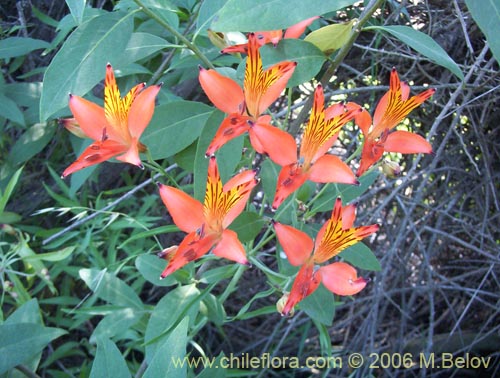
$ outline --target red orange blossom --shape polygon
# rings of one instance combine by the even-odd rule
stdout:
[[[335,262],[331,264],[319,267],[315,266],[325,262],[338,254],[343,250],[378,230],[378,225],[374,224],[369,226],[353,227],[355,216],[355,205],[343,206],[339,197],[335,203],[331,217],[322,227],[318,233],[315,242],[305,233],[294,228],[277,222],[273,222],[277,237],[290,263],[294,266],[301,266],[293,284],[291,291],[281,311],[282,315],[288,315],[297,304],[316,290],[321,282],[329,290],[338,295],[354,295],[363,289],[368,281],[357,277],[356,269],[344,262]]]
[[[276,210],[286,198],[308,180],[320,183],[333,182],[351,184],[359,184],[350,168],[337,157],[326,153],[332,147],[336,140],[341,127],[362,111],[358,109],[352,110],[346,110],[343,104],[332,105],[325,110],[324,105],[324,97],[322,85],[318,85],[315,91],[313,105],[309,122],[303,134],[298,157],[296,144],[290,145],[275,145],[276,153],[282,154],[282,169],[278,177],[276,192],[272,206]]]
[[[191,197],[180,190],[170,186],[160,185],[160,195],[174,222],[181,230],[188,233],[179,246],[170,247],[163,251],[162,256],[168,260],[168,265],[161,274],[162,279],[192,261],[199,258],[209,252],[212,248],[215,255],[222,257],[244,264],[248,263],[244,249],[235,232],[227,228],[232,222],[243,210],[252,190],[257,183],[255,176],[255,171],[249,170],[244,171],[235,176],[224,185],[221,181],[215,157],[211,157],[209,161],[207,183],[204,204]]]
[[[410,112],[421,104],[435,93],[435,89],[429,89],[419,94],[409,98],[410,88],[408,84],[400,81],[399,77],[395,69],[392,69],[390,79],[390,86],[389,90],[380,100],[377,106],[372,120],[370,114],[365,110],[356,116],[356,123],[360,128],[365,138],[362,151],[360,165],[356,174],[359,177],[374,164],[379,160],[384,152],[396,152],[404,154],[417,153],[432,153],[432,146],[422,137],[416,134],[406,131],[399,130],[391,132]],[[348,107],[362,109],[359,105],[350,102]]]
[[[114,157],[119,160],[141,167],[143,167],[138,153],[146,151],[146,146],[139,142],[139,138],[151,120],[154,110],[156,96],[161,88],[161,84],[144,89],[145,83],[138,84],[131,89],[125,97],[121,98],[120,94],[111,65],[107,63],[104,93],[104,108],[78,96],[70,94],[69,105],[74,117],[64,122],[68,129],[76,134],[86,136],[95,141],[62,173],[63,178],[79,170],[102,162]]]
[[[207,156],[211,155],[228,141],[248,131],[251,144],[258,153],[267,153],[272,160],[279,164],[288,158],[282,153],[290,149],[285,148],[295,145],[293,137],[287,133],[270,124],[271,119],[270,115],[261,115],[278,98],[284,89],[296,66],[296,62],[282,62],[263,70],[262,62],[259,50],[259,46],[256,36],[252,32],[249,36],[248,47],[248,54],[243,89],[233,80],[220,74],[214,70],[207,70],[200,67],[199,80],[204,91],[215,106],[219,109],[228,114],[221,124],[206,152]],[[277,146],[284,146],[278,149]]]

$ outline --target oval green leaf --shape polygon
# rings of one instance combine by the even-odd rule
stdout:
[[[106,269],[100,270],[94,268],[92,269],[79,269],[79,276],[98,297],[110,303],[115,305],[135,308],[139,309],[143,308],[141,299],[138,296],[133,289],[120,279],[112,274],[107,272]]]
[[[97,348],[95,358],[92,365],[92,369],[90,373],[90,378],[111,377],[131,377],[131,374],[123,357],[120,351],[115,344],[115,343],[104,337],[99,337],[97,340]]]
[[[106,64],[110,62],[116,69],[118,64],[123,65],[123,56],[133,30],[133,13],[126,14],[119,12],[114,12],[95,17],[79,26],[68,38],[47,68],[44,77],[44,83],[40,101],[40,119],[44,121],[66,106],[68,101],[68,94],[72,93],[82,96],[92,89],[104,77]]]
[[[418,52],[420,53],[431,61],[448,69],[460,79],[462,80],[464,76],[460,68],[446,52],[442,47],[429,36],[419,31],[407,26],[396,25],[394,26],[371,26],[364,29],[367,30],[381,30],[389,33]]]
[[[307,1],[301,0],[254,0],[250,1],[232,0],[228,0],[219,10],[213,19],[210,28],[216,31],[228,32],[231,31],[239,31],[246,32],[255,31],[274,30],[286,28],[310,17],[317,16],[343,8],[357,2],[354,0],[311,0]]]
[[[285,61],[294,61],[298,63],[292,76],[288,82],[286,87],[292,87],[297,86],[305,82],[310,80],[319,72],[325,61],[325,56],[321,50],[311,43],[296,39],[284,39],[275,47],[269,44],[261,47],[260,50],[262,56],[263,64],[267,67],[273,64]]]
[[[339,254],[339,256],[351,264],[361,269],[375,271],[380,271],[381,267],[380,263],[374,254],[369,247],[367,247],[363,242],[359,242],[346,249]]]
[[[34,355],[43,350],[50,342],[66,333],[63,329],[46,327],[39,324],[33,323],[16,323],[14,324],[6,324],[0,325],[0,357],[0,375],[6,372],[10,369],[28,360]]]
[[[144,132],[141,141],[147,146],[151,153],[153,159],[162,159],[173,155],[181,151],[192,143],[200,135],[207,120],[213,111],[211,107],[202,103],[186,101],[179,101],[165,104],[157,107],[151,122]]]
[[[36,39],[20,37],[12,37],[0,40],[0,59],[7,59],[20,56],[25,55],[35,50],[49,48],[50,44],[45,41]]]

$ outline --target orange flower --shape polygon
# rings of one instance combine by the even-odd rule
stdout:
[[[373,120],[367,111],[363,109],[361,113],[356,116],[356,123],[360,127],[365,138],[362,151],[360,165],[356,175],[360,176],[379,160],[384,152],[398,152],[403,154],[418,153],[432,153],[432,146],[422,137],[416,134],[406,131],[399,130],[391,132],[391,130],[404,120],[412,110],[416,108],[435,93],[435,89],[429,89],[415,96],[409,98],[410,88],[405,82],[401,82],[394,67],[391,72],[389,91],[382,97],[377,106],[374,115]],[[348,104],[353,108],[361,108],[358,104]]]
[[[212,157],[209,162],[206,192],[203,204],[176,188],[164,185],[160,185],[160,195],[174,222],[181,230],[188,233],[179,246],[171,247],[165,250],[163,256],[169,261],[160,278],[164,278],[188,263],[203,256],[213,247],[213,254],[232,260],[242,264],[248,264],[243,247],[234,231],[226,229],[243,210],[252,190],[257,183],[254,170],[247,170],[236,175],[224,185],[221,181],[215,157]]]
[[[272,43],[275,47],[283,37],[283,31],[280,29],[278,30],[255,32],[257,39],[258,45],[262,46],[268,43]],[[319,18],[319,16],[314,16],[289,27],[284,34],[284,39],[295,39],[300,37],[304,33],[306,28],[315,20]],[[244,44],[240,44],[227,47],[220,51],[223,53],[247,53],[248,48],[248,44],[246,43]]]
[[[199,80],[204,91],[215,106],[224,112],[228,113],[228,117],[224,119],[206,152],[207,156],[211,155],[228,141],[248,131],[252,146],[260,153],[268,153],[271,159],[278,163],[284,159],[271,148],[276,144],[295,145],[294,140],[292,136],[270,124],[271,116],[260,116],[276,100],[284,89],[296,66],[296,62],[282,62],[263,70],[258,41],[255,35],[251,34],[249,38],[249,53],[246,66],[243,89],[233,80],[220,74],[214,70],[207,70],[200,67]]]
[[[272,206],[275,210],[286,198],[308,180],[320,183],[334,182],[352,184],[359,184],[350,168],[337,157],[327,153],[334,143],[342,126],[357,115],[361,110],[346,110],[343,104],[337,104],[324,109],[324,96],[322,86],[318,85],[315,91],[313,105],[309,122],[303,134],[298,159],[296,154],[297,148],[295,144],[291,146],[280,144],[273,146],[286,159],[279,175],[274,200]]]
[[[318,233],[315,242],[305,233],[290,226],[274,222],[274,228],[278,239],[290,263],[294,266],[301,266],[292,286],[291,291],[286,302],[281,311],[282,315],[288,315],[293,308],[306,297],[314,292],[322,281],[328,290],[338,295],[353,295],[361,291],[366,285],[367,281],[362,278],[358,278],[356,270],[348,264],[343,262],[337,262],[320,267],[316,266],[325,262],[337,255],[346,248],[355,244],[378,230],[378,225],[374,224],[369,226],[353,227],[355,216],[355,205],[342,206],[341,198],[337,198],[331,217],[322,227]]]
[[[155,98],[161,88],[161,84],[153,86],[143,90],[145,83],[134,86],[125,97],[121,98],[112,67],[109,63],[106,68],[106,73],[104,93],[104,108],[97,105],[81,97],[70,94],[69,106],[75,118],[62,122],[69,130],[77,135],[82,134],[95,141],[80,155],[81,156],[62,173],[63,178],[79,170],[102,162],[114,157],[119,160],[142,167],[139,152],[144,152],[147,148],[138,140],[151,119],[154,111]]]

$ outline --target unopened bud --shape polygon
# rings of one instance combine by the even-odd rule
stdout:
[[[157,253],[157,256],[167,261],[169,261],[177,251],[178,247],[179,246],[175,245],[165,249],[160,252]]]
[[[276,304],[277,311],[281,314],[282,314],[289,297],[289,292],[285,292],[281,298],[280,298]],[[287,315],[291,317],[293,316],[295,311],[294,308],[292,308]]]
[[[396,163],[392,161],[385,159],[382,163],[381,165],[383,173],[389,178],[394,178],[400,175],[401,173],[401,167]]]

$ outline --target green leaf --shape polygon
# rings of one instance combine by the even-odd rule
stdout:
[[[217,325],[222,325],[226,317],[225,309],[216,296],[209,293],[203,300],[200,305],[200,312],[205,315],[208,319]]]
[[[143,378],[155,378],[159,377],[180,378],[185,378],[187,375],[186,364],[182,364],[183,360],[186,355],[186,346],[188,339],[187,334],[189,322],[189,317],[185,317],[171,332],[165,340],[158,347],[143,376]]]
[[[70,246],[62,249],[58,251],[43,253],[39,253],[35,255],[25,257],[23,260],[30,262],[30,261],[39,260],[55,262],[63,260],[70,256],[76,249],[76,246]]]
[[[214,110],[211,107],[202,103],[186,101],[178,101],[169,103],[159,106],[155,110],[154,115],[150,124],[145,130],[141,140],[149,149],[152,155],[153,159],[162,159],[173,155],[187,147],[200,135],[207,120]]]
[[[296,39],[284,39],[275,47],[269,44],[262,46],[260,49],[264,66],[268,66],[283,61],[296,61],[297,65],[292,76],[288,82],[286,87],[294,87],[312,79],[320,70],[325,60],[325,56],[321,50],[311,43]]]
[[[328,1],[320,0],[256,0],[250,1],[232,0],[228,0],[221,8],[213,19],[210,28],[216,31],[228,32],[231,31],[256,31],[273,30],[286,28],[308,18],[320,15],[343,8],[356,2],[353,0],[332,0]]]
[[[1,93],[0,94],[0,116],[8,119],[15,123],[25,126],[25,121],[23,113],[15,102]]]
[[[38,123],[32,126],[27,130],[22,135],[11,148],[8,158],[11,163],[15,165],[25,162],[40,152],[51,141],[56,128],[55,122],[50,122],[48,123]]]
[[[92,269],[79,269],[79,276],[98,297],[112,304],[139,309],[143,308],[142,302],[133,289],[120,279],[112,274],[108,273],[106,269],[100,270],[94,268]]]
[[[91,336],[89,341],[94,344],[96,341],[99,348],[99,339],[119,337],[125,333],[125,331],[134,325],[139,321],[143,314],[130,308],[124,308],[122,309],[115,310],[101,319]]]
[[[464,76],[460,68],[446,52],[442,47],[429,36],[408,26],[394,25],[396,26],[371,26],[364,29],[367,30],[381,30],[389,33],[429,59],[431,61],[448,69],[460,79],[462,80]]]
[[[12,194],[21,174],[24,167],[21,167],[13,174],[8,183],[3,193],[0,189],[0,215],[4,210],[9,199]]]
[[[160,346],[164,344],[165,337],[171,329],[187,317],[194,319],[199,311],[200,292],[195,285],[188,285],[186,286],[181,286],[171,291],[160,300],[155,307],[152,313],[147,326],[144,339],[146,344],[146,360],[150,365]]]
[[[313,44],[327,55],[329,55],[343,46],[349,39],[354,23],[358,21],[354,19],[349,22],[329,25],[316,30],[308,34],[303,40]]]
[[[380,271],[381,267],[380,263],[374,254],[369,247],[367,247],[363,242],[358,242],[340,253],[339,256],[351,264],[361,269],[375,271]]]
[[[309,213],[315,214],[316,212],[331,211],[333,208],[334,203],[337,197],[341,197],[343,203],[346,204],[354,200],[363,194],[373,183],[379,175],[379,171],[375,169],[358,178],[360,185],[358,186],[346,184],[339,184],[329,185],[327,189],[310,205],[313,209]]]
[[[26,302],[7,318],[3,324],[6,325],[10,324],[23,323],[32,323],[36,324],[43,325],[38,302],[36,298],[35,298]]]
[[[496,60],[500,63],[500,1],[496,0],[485,0],[481,1],[473,0],[464,0],[473,18],[485,36],[491,50]]]
[[[114,343],[107,338],[103,337],[97,338],[97,348],[95,358],[92,365],[92,369],[90,373],[90,378],[113,377],[132,377],[126,363],[120,351]]]
[[[69,92],[82,96],[92,89],[104,77],[106,64],[110,62],[116,69],[129,63],[124,52],[128,44],[133,28],[133,12],[126,14],[118,12],[104,14],[93,18],[79,26],[67,39],[46,70],[44,77],[44,84],[40,101],[40,119],[44,121],[66,106]]]
[[[136,32],[138,33],[132,33],[131,37],[125,51],[128,61],[133,62],[140,60],[152,55],[160,50],[175,46],[167,42],[165,39],[164,39],[152,34],[146,33]]]
[[[65,0],[68,7],[77,25],[80,25],[82,22],[84,10],[85,10],[86,0]]]
[[[44,49],[50,47],[49,43],[45,41],[36,39],[21,37],[12,37],[0,40],[0,59],[7,59],[11,58],[25,55],[35,50],[40,49]]]
[[[229,228],[236,232],[240,241],[244,243],[251,241],[259,234],[263,227],[266,222],[260,215],[254,212],[244,211],[233,221]]]
[[[325,325],[330,326],[332,325],[335,312],[335,304],[333,294],[324,287],[325,286],[320,285],[316,291],[315,291],[300,302],[300,308],[306,312],[311,318]]]
[[[136,268],[147,281],[157,286],[170,286],[176,284],[177,282],[174,275],[169,275],[164,279],[160,279],[160,275],[164,269],[166,265],[166,261],[159,258],[158,256],[149,254],[143,254],[136,258],[135,263]]]
[[[0,356],[4,356],[0,360],[0,375],[19,364],[21,364],[28,360],[34,355],[42,351],[50,342],[66,333],[64,330],[57,328],[52,328],[33,323],[17,323],[13,324],[4,324],[0,325]]]

